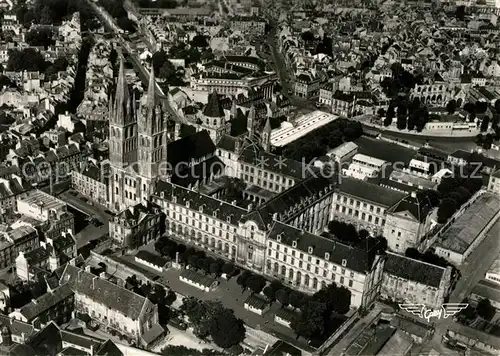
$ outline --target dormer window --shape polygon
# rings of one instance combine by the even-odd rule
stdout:
[[[308,253],[311,254],[313,253],[313,248],[314,247],[310,246],[308,248]]]
[[[277,241],[280,242],[281,242],[281,234],[278,234],[277,237]]]
[[[188,200],[186,203],[186,208],[190,208],[190,203]]]
[[[330,255],[327,251],[325,254],[325,260],[329,260],[330,259]]]
[[[165,193],[162,191],[160,194],[160,196],[162,199],[165,198]]]
[[[346,259],[342,259],[342,266],[345,267],[346,267],[347,264],[347,260]]]
[[[199,208],[199,212],[202,213],[203,213],[203,206],[202,204]]]
[[[226,220],[229,224],[231,221],[231,217],[229,216],[228,215]]]
[[[175,196],[172,197],[172,202],[175,203],[177,203],[177,197]]]
[[[213,211],[213,217],[217,217],[217,211],[215,211],[217,210]]]
[[[295,248],[297,247],[297,241],[293,241],[292,243],[292,247]]]

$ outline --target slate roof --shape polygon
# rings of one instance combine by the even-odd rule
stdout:
[[[159,180],[156,185],[154,195],[159,198],[164,199],[172,203],[175,196],[176,204],[186,206],[187,203],[191,209],[200,211],[200,207],[206,214],[212,215],[216,218],[230,222],[232,224],[236,224],[248,211],[245,209],[217,199],[165,181]]]
[[[374,203],[386,207],[390,207],[405,197],[405,194],[397,191],[364,181],[348,177],[342,177],[341,181],[337,189],[343,194],[349,195],[365,201]]]
[[[253,308],[263,310],[265,309],[268,303],[262,298],[258,296],[254,295],[250,295],[244,303],[252,307]]]
[[[188,269],[186,269],[181,272],[180,277],[182,277],[197,284],[199,284],[205,287],[210,287],[216,280],[212,278],[194,270]]]
[[[25,258],[29,261],[30,264],[36,264],[49,258],[50,253],[49,252],[45,247],[40,246],[40,247],[34,249],[24,254]]]
[[[305,178],[305,174],[307,171],[303,164],[300,162],[289,159],[285,159],[282,157],[264,151],[257,147],[251,146],[244,149],[239,157],[239,161],[267,170],[281,174],[292,178],[301,180]]]
[[[36,331],[32,325],[18,320],[12,319],[8,316],[0,313],[0,323],[5,326],[9,329],[12,335],[19,337],[24,333],[25,337],[28,338]]]
[[[254,219],[258,225],[264,224],[260,228],[267,229],[267,225],[271,223],[273,219],[273,215],[276,214],[279,221],[285,222],[290,221],[299,212],[293,210],[295,206],[304,205],[298,210],[302,211],[306,207],[328,192],[333,192],[334,184],[334,180],[326,177],[313,177],[311,176],[288,189],[282,192],[266,202],[257,209],[257,213],[261,216],[256,218],[255,214],[248,215],[248,219]]]
[[[95,355],[98,356],[123,356],[123,354],[119,349],[112,341],[108,340],[107,341],[103,343],[101,347],[97,351]]]
[[[415,197],[408,195],[394,205],[389,210],[394,213],[410,213],[416,220],[420,222],[424,222],[432,209],[430,203],[427,198],[425,202],[424,200],[418,198],[418,195]]]
[[[47,310],[51,308],[57,304],[73,296],[73,292],[68,284],[64,284],[50,292],[46,293],[41,296],[37,299],[27,304],[20,308],[19,312],[29,321],[31,321]]]
[[[294,242],[296,242],[297,249],[308,253],[309,247],[313,247],[313,255],[324,260],[326,252],[330,254],[329,261],[341,266],[343,259],[347,262],[345,267],[360,273],[365,273],[372,268],[372,261],[368,252],[361,249],[346,245],[340,242],[329,239],[300,230],[280,222],[275,222],[268,236],[269,239],[276,241],[279,234],[280,235],[281,243],[292,247]]]
[[[61,283],[68,283],[72,290],[76,293],[82,294],[100,304],[104,305],[117,311],[129,318],[137,321],[145,306],[152,305],[147,299],[135,293],[101,278],[95,276],[78,268],[67,264],[61,279]]]
[[[202,130],[194,134],[169,143],[168,146],[168,151],[167,160],[173,168],[174,167],[182,162],[188,163],[194,160],[200,159],[214,153],[215,151],[215,146],[206,130]]]
[[[54,322],[50,322],[48,325],[38,332],[30,339],[28,343],[35,351],[36,355],[53,356],[57,355],[62,349],[62,340],[60,330]]]
[[[236,147],[237,139],[231,136],[227,135],[223,135],[219,141],[216,147],[230,152],[234,152],[236,151]]]
[[[440,284],[443,275],[447,269],[438,266],[399,255],[388,252],[384,268],[384,272],[401,278],[438,288]]]
[[[204,109],[203,114],[208,117],[217,118],[224,117],[224,112],[217,93],[215,90],[213,92],[209,94],[208,100],[207,104]]]

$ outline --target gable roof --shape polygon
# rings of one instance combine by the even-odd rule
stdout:
[[[388,273],[397,277],[438,288],[442,278],[446,270],[445,268],[420,261],[403,256],[388,252],[384,268],[384,273]]]
[[[69,285],[74,292],[82,294],[94,301],[98,303],[106,306],[119,312],[123,315],[133,320],[138,320],[145,306],[152,306],[151,302],[145,298],[133,292],[91,274],[71,265],[67,264],[60,281]]]
[[[344,194],[350,195],[359,199],[374,203],[386,207],[390,207],[405,197],[405,194],[397,191],[364,181],[348,177],[343,177],[338,187],[338,191]]]
[[[408,212],[412,216],[418,221],[421,222],[425,221],[425,220],[432,209],[428,200],[424,201],[424,200],[418,198],[418,195],[414,194],[414,196],[410,195],[407,196],[401,200],[389,209],[390,212],[395,213],[404,213]]]

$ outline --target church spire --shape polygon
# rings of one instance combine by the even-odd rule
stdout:
[[[261,144],[265,151],[269,152],[271,148],[271,133],[272,129],[271,126],[270,117],[267,117],[267,120],[261,136]]]
[[[155,104],[156,80],[155,82],[155,79],[154,70],[152,66],[150,72],[148,88],[147,95],[147,101],[146,105],[148,110],[151,112],[154,110]]]
[[[126,79],[123,59],[121,59],[120,64],[115,95],[115,103],[114,107],[115,113],[114,111],[116,121],[124,120],[128,113],[129,97],[129,92],[128,85]]]

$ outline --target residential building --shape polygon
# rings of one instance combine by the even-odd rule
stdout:
[[[138,344],[146,347],[152,344],[166,332],[158,323],[158,311],[157,306],[153,304],[146,298],[126,289],[69,264],[67,264],[60,278],[60,284],[68,284],[75,295],[75,310],[80,313],[88,314],[94,321],[109,329],[114,329],[121,334],[126,336]]]
[[[87,163],[82,165],[80,170],[73,170],[71,174],[71,184],[74,190],[80,193],[89,199],[103,206],[107,206],[109,199],[109,185],[108,187],[109,179],[109,161],[99,165],[95,162],[89,159]]]
[[[137,248],[157,239],[164,233],[165,218],[160,208],[151,204],[144,205],[142,204],[137,204],[122,211],[118,214],[110,221],[109,226],[110,236],[117,245],[132,248]]]
[[[381,297],[395,302],[402,303],[424,304],[429,308],[440,308],[446,300],[451,286],[451,267],[444,268],[389,252],[386,259],[384,266],[383,280],[381,292]]]
[[[50,290],[38,298],[33,300],[29,303],[20,308],[15,310],[8,315],[10,317],[23,322],[31,324],[36,328],[41,328],[51,322],[55,322],[58,326],[68,322],[73,318],[74,302],[75,302],[74,293],[68,284],[64,284],[52,290]]]
[[[35,229],[29,226],[21,226],[0,235],[0,268],[6,268],[14,264],[16,258],[20,252],[28,252],[39,247],[39,234]]]
[[[331,109],[332,107],[332,112],[338,115],[345,117],[350,117],[353,113],[355,101],[356,100],[355,96],[349,93],[344,93],[337,90],[332,96],[332,102]]]
[[[237,16],[230,19],[230,28],[234,31],[240,31],[244,33],[251,33],[255,35],[262,36],[265,34],[266,23],[264,19],[257,17],[251,17]]]
[[[339,165],[342,167],[342,164],[351,160],[354,156],[358,154],[358,145],[352,142],[346,142],[328,152],[327,155]]]
[[[313,73],[303,73],[296,76],[294,84],[294,95],[305,98],[310,99],[319,95],[320,93],[320,80],[319,76],[318,76]]]

